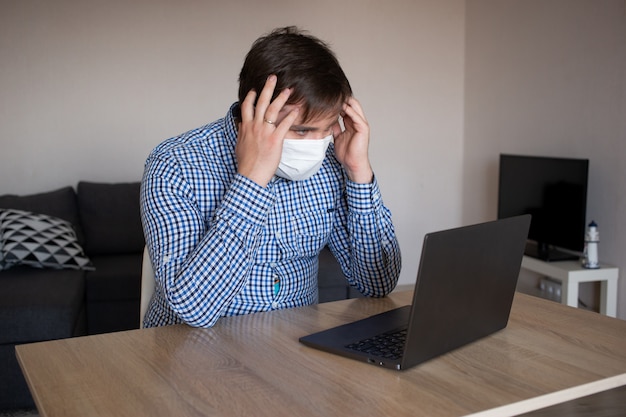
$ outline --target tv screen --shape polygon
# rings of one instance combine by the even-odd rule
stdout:
[[[577,254],[583,251],[586,220],[587,186],[589,160],[583,159],[564,158],[500,154],[498,197],[498,219],[523,214],[531,214],[532,218],[529,233],[526,254],[548,261],[579,258]]]

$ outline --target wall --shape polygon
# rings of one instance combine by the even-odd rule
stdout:
[[[626,155],[626,2],[619,0],[589,0],[515,1],[475,0],[466,2],[465,129],[463,220],[469,222],[496,217],[498,158],[500,152],[537,155],[590,158],[588,221],[595,220],[601,229],[600,260],[620,267],[623,283],[619,287],[618,316],[626,319],[626,286],[623,282],[626,272],[626,171],[623,160]],[[597,288],[586,288],[586,304],[593,303],[597,297]]]
[[[45,191],[86,180],[115,182],[139,180],[147,153],[160,141],[223,116],[231,103],[236,100],[238,72],[252,41],[273,27],[296,24],[327,40],[334,48],[368,116],[372,128],[371,159],[387,205],[391,208],[404,256],[401,283],[414,283],[422,237],[426,232],[459,224],[462,193],[464,2],[460,0],[397,0],[382,2],[374,0],[315,1],[273,0],[264,1],[136,0],[25,0],[3,3],[0,30],[0,193],[24,194]]]

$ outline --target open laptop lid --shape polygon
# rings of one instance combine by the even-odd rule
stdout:
[[[530,224],[530,214],[427,234],[424,241],[409,321],[409,332],[400,368],[405,369],[484,337],[507,326]]]
[[[425,236],[412,305],[395,309],[353,322],[301,337],[300,342],[317,349],[397,370],[406,369],[500,330],[507,325],[530,223],[530,215],[496,221],[431,233]],[[396,361],[380,358],[348,348],[348,344],[399,328],[408,327],[407,340],[402,358]]]

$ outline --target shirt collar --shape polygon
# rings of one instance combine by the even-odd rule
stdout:
[[[238,102],[233,103],[224,119],[224,125],[226,137],[234,144],[236,143],[237,139],[238,132],[237,126],[237,122],[240,118],[240,108]]]

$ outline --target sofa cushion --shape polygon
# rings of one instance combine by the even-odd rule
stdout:
[[[101,254],[118,254],[142,252],[144,245],[144,239],[140,216],[140,205],[139,200],[140,182],[126,183],[104,183],[80,182],[77,187],[78,204],[80,211],[81,223],[85,236],[84,250],[90,255]]]
[[[85,275],[86,283],[86,300],[89,302],[93,301],[122,300],[139,300],[141,287],[141,276],[142,254],[134,254],[110,255],[91,256],[92,261],[97,270],[90,271]]]
[[[16,344],[64,338],[85,334],[84,313],[84,271],[78,270],[44,270],[21,266],[3,271],[0,275],[0,345],[9,343]],[[82,327],[80,322],[82,318]]]
[[[141,284],[141,276],[142,254],[107,255],[93,256],[92,259],[96,267],[96,271],[86,273],[87,330],[89,334],[98,334],[138,328],[139,320],[139,311]]]
[[[0,196],[0,208],[8,208],[22,210],[54,216],[69,221],[74,228],[77,234],[79,243],[83,244],[83,235],[80,226],[80,220],[76,198],[76,194],[73,188],[68,186],[57,190],[43,193],[21,196],[10,194]]]
[[[39,268],[68,269],[93,269],[91,262],[85,255],[82,248],[78,243],[76,234],[70,222],[57,217],[33,213],[27,211],[11,209],[0,209],[0,270],[9,268],[16,265],[27,265]]]
[[[88,316],[87,327],[89,335],[131,330],[139,328],[139,303],[134,301],[123,300],[119,301],[91,301],[88,305]]]

